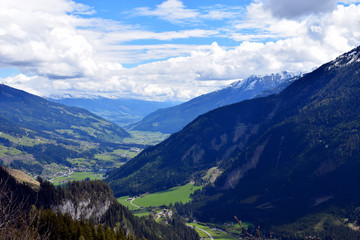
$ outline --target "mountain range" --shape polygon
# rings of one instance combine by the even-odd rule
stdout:
[[[178,102],[164,102],[150,101],[134,99],[124,99],[118,98],[114,99],[101,97],[97,96],[76,98],[68,95],[58,97],[52,96],[48,100],[66,105],[68,106],[84,108],[91,112],[123,127],[128,125],[140,121],[144,117],[149,114],[161,108],[166,108],[178,104]]]
[[[332,206],[342,209],[353,206],[348,212],[351,218],[345,221],[355,222],[360,220],[354,209],[360,204],[360,192],[356,185],[360,180],[360,104],[360,46],[297,80],[278,94],[248,100],[216,109],[198,117],[179,132],[172,135],[165,141],[153,147],[148,148],[121,168],[111,171],[107,179],[116,195],[123,195],[158,191],[193,181],[199,184],[207,184],[208,187],[195,197],[194,215],[201,220],[229,220],[235,214],[245,219],[266,224],[275,224],[293,220],[302,216],[306,213]]]
[[[299,73],[292,73],[284,71],[279,73],[263,76],[251,76],[247,79],[238,81],[225,88],[199,96],[186,102],[172,107],[160,109],[146,116],[140,121],[129,126],[128,128],[134,130],[160,132],[170,134],[180,130],[198,116],[216,108],[242,101],[243,100],[253,98],[260,94],[267,95],[277,93],[287,86],[293,81],[299,78],[303,74]]]

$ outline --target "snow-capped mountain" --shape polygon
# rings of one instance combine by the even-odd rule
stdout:
[[[199,96],[187,102],[171,107],[164,109],[160,109],[148,115],[141,121],[132,125],[131,128],[135,130],[150,131],[159,131],[165,133],[173,133],[179,131],[187,124],[193,120],[198,116],[216,108],[238,102],[247,99],[253,98],[259,95],[264,96],[280,92],[284,88],[300,77],[303,73],[292,73],[284,71],[282,72],[264,76],[250,76],[249,78],[232,83],[231,85],[225,88]]]

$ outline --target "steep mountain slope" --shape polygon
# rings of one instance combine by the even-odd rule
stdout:
[[[303,210],[331,201],[341,204],[347,201],[358,201],[360,193],[353,184],[359,181],[360,157],[360,107],[358,103],[360,98],[360,47],[359,47],[297,80],[279,94],[245,101],[217,109],[199,117],[178,133],[172,135],[165,141],[156,146],[147,149],[123,167],[110,173],[107,179],[116,195],[160,190],[191,181],[203,182],[207,173],[215,173],[219,176],[211,187],[207,191],[205,199],[216,199],[199,210],[198,217],[206,219],[216,216],[221,219],[230,219],[236,212],[249,219],[260,217],[266,221],[266,215],[282,219],[302,214]]]
[[[149,114],[161,108],[166,108],[178,104],[175,102],[163,102],[149,101],[133,99],[111,99],[102,97],[86,98],[74,98],[70,96],[69,97],[55,98],[49,98],[49,100],[55,102],[67,105],[68,106],[78,107],[86,109],[104,118],[121,126],[125,126],[139,121],[144,117]]]
[[[55,136],[74,139],[98,141],[108,141],[121,140],[122,138],[130,136],[126,131],[116,125],[105,120],[83,109],[71,107],[67,107],[61,104],[51,102],[37,96],[0,84],[0,116],[5,119],[5,126],[0,126],[0,131],[10,131],[4,127],[11,125],[21,129],[12,131],[23,131],[27,130],[28,135],[35,133],[44,136]]]
[[[264,76],[252,76],[244,80],[236,82],[225,88],[217,91],[202,95],[189,101],[176,106],[158,110],[144,117],[144,119],[137,123],[131,125],[130,128],[134,130],[151,131],[159,131],[165,133],[173,133],[180,130],[198,116],[216,108],[238,102],[243,100],[252,98],[261,93],[265,95],[264,91],[274,89],[280,85],[287,86],[293,81],[297,79],[301,74],[296,74],[285,72]],[[281,90],[279,87],[278,91],[269,92],[269,94],[277,93]]]

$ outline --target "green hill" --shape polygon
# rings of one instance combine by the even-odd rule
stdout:
[[[86,110],[80,108],[70,107],[60,104],[51,102],[37,96],[0,84],[0,116],[6,120],[6,126],[0,125],[0,131],[7,133],[10,131],[17,132],[20,134],[27,134],[31,136],[37,135],[49,138],[55,138],[57,137],[71,139],[93,141],[99,142],[104,141],[112,142],[121,140],[122,138],[131,136],[127,132],[116,125],[107,121],[100,117],[93,114]],[[12,126],[19,128],[11,130]]]
[[[100,161],[103,159],[96,159],[96,154],[114,150],[122,147],[118,144],[131,135],[118,126],[81,108],[70,107],[60,104],[51,102],[37,96],[0,84],[0,162],[11,167],[24,170],[34,175],[46,175],[48,178],[61,172],[68,172],[70,168],[85,171],[92,171],[95,169],[114,167],[114,163],[110,161]],[[117,156],[118,163],[123,157]]]

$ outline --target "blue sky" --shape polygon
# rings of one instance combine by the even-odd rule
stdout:
[[[154,32],[157,33],[186,31],[190,29],[198,29],[217,32],[210,35],[208,34],[199,36],[174,38],[169,40],[153,39],[150,38],[133,40],[122,42],[123,45],[145,45],[176,44],[203,45],[210,45],[215,42],[224,47],[232,47],[238,45],[238,42],[226,36],[226,30],[221,28],[231,27],[231,21],[238,20],[245,13],[247,5],[252,1],[236,1],[232,0],[216,1],[206,1],[202,0],[194,1],[155,1],[151,0],[143,1],[138,0],[132,1],[93,1],[84,0],[76,2],[90,6],[94,13],[86,17],[92,18],[95,17],[105,19],[111,19],[133,27],[134,29]],[[161,9],[165,2],[174,2],[183,5],[181,9],[190,16],[188,17],[182,15],[171,18],[172,14],[164,11],[164,15],[161,15]],[[124,62],[122,64],[127,67],[133,67],[143,63],[154,61],[153,58],[148,60],[128,63]],[[204,16],[218,12],[217,17]]]
[[[197,96],[226,86],[232,82],[243,79],[251,75],[261,75],[284,71],[309,71],[313,69],[360,44],[360,11],[359,0],[254,0],[250,1],[222,0],[145,0],[119,1],[69,0],[5,0],[0,2],[0,82],[43,96],[70,94],[75,96],[96,95],[115,97],[184,101]]]

